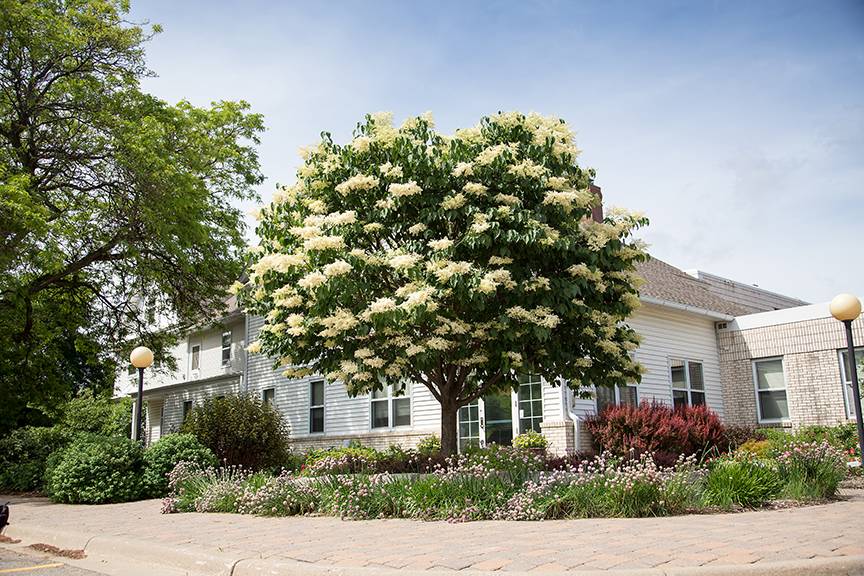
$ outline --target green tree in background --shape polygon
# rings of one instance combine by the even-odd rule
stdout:
[[[170,331],[153,332],[154,320],[169,319],[172,325],[213,317],[223,310],[224,288],[241,274],[241,252],[245,244],[242,215],[236,203],[257,197],[253,187],[262,181],[255,146],[264,123],[244,102],[218,102],[205,109],[183,102],[173,106],[141,91],[139,81],[148,74],[142,46],[159,28],[127,23],[128,2],[113,0],[0,0],[0,351],[0,434],[20,424],[37,422],[80,387],[107,388],[113,379],[114,360],[130,340],[148,343],[159,354],[172,339]]]

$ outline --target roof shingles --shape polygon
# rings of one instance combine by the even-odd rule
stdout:
[[[711,292],[707,283],[691,276],[683,271],[655,258],[649,258],[649,261],[636,264],[637,272],[645,279],[645,283],[640,290],[640,295],[733,316],[751,313],[757,310],[750,307],[724,299]]]

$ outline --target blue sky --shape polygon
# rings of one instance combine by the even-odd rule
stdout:
[[[430,109],[443,132],[475,124],[481,116],[500,110],[534,111],[564,118],[577,130],[581,165],[594,167],[607,204],[642,210],[652,221],[642,234],[654,255],[684,269],[697,268],[815,302],[826,301],[840,291],[864,292],[864,1],[571,2],[541,1],[503,2],[359,2],[243,2],[139,0],[133,7],[133,18],[161,24],[165,30],[148,45],[148,62],[159,77],[145,80],[145,89],[172,102],[183,98],[201,106],[218,99],[244,99],[265,116],[267,128],[259,153],[267,180],[259,191],[266,202],[276,183],[292,182],[300,146],[315,142],[323,129],[344,142],[364,113],[388,109],[400,120]]]

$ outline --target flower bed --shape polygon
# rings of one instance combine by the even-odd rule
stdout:
[[[558,469],[548,470],[550,460],[535,450],[496,447],[434,462],[419,473],[396,474],[367,472],[377,466],[379,452],[356,450],[314,455],[301,471],[284,471],[276,476],[230,468],[214,469],[181,462],[168,476],[172,494],[165,501],[164,512],[230,512],[270,516],[283,516],[312,514],[337,516],[347,519],[393,518],[460,521],[479,520],[531,520],[600,517],[640,517],[672,515],[698,511],[760,506],[777,497],[803,501],[833,497],[845,472],[845,454],[826,443],[792,442],[779,455],[761,458],[746,450],[700,463],[695,456],[681,457],[671,466],[661,466],[649,455],[618,457],[605,453],[592,459],[562,464]]]

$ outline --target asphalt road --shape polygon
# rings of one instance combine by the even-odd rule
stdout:
[[[35,553],[22,554],[0,546],[0,576],[10,575],[33,576],[103,576],[98,573],[64,564],[61,558]]]

